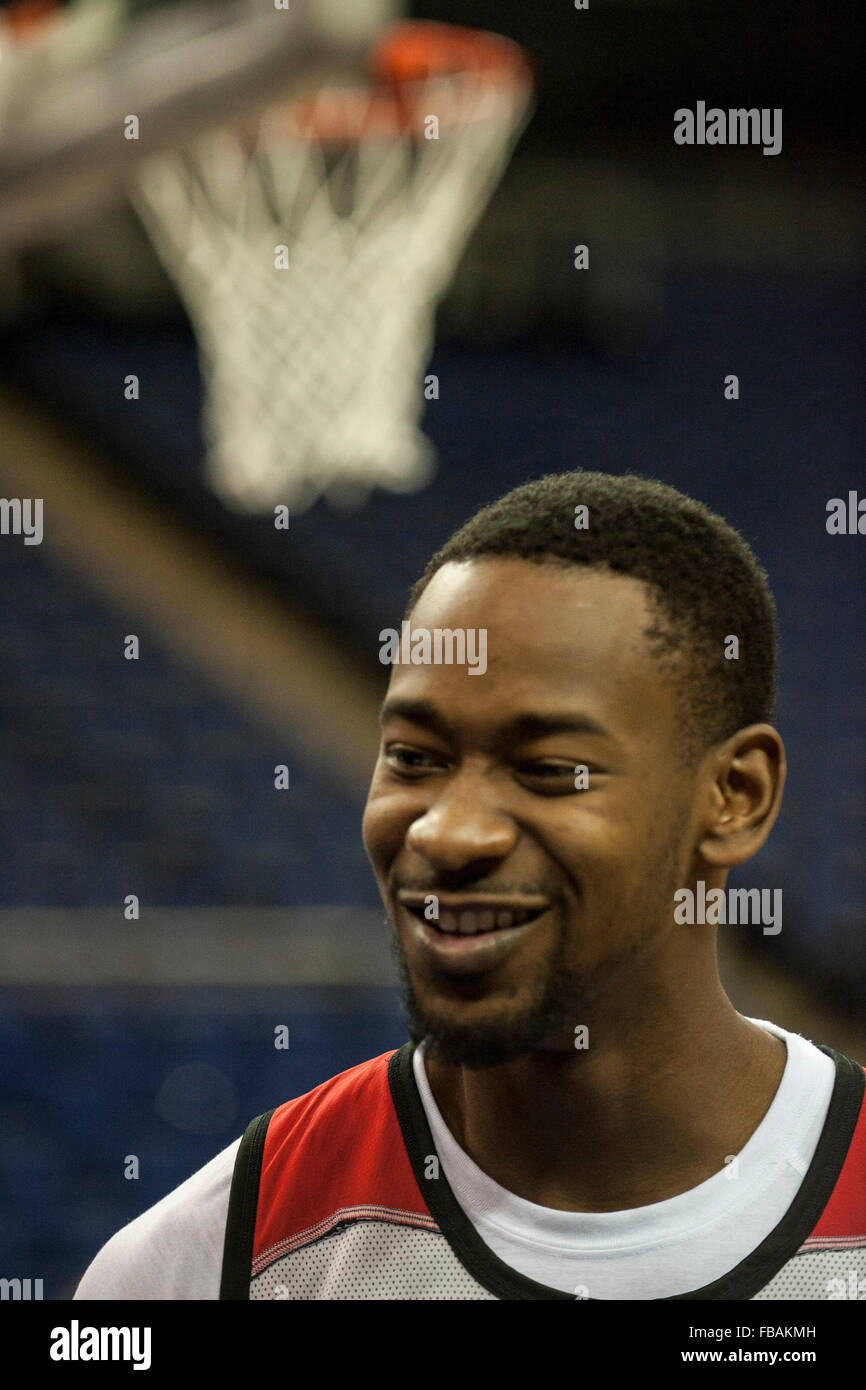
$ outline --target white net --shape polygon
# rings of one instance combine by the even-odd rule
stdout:
[[[396,104],[326,91],[264,118],[252,143],[236,132],[219,130],[186,154],[157,158],[142,165],[133,199],[164,263],[173,274],[198,337],[205,387],[204,424],[209,482],[229,507],[254,513],[281,504],[303,511],[321,494],[341,505],[358,504],[375,485],[397,492],[413,491],[428,483],[435,466],[432,447],[418,427],[424,399],[424,370],[432,351],[435,305],[450,281],[461,252],[502,172],[530,105],[530,80],[502,82],[470,70],[413,84],[411,107],[420,120],[401,121]],[[340,140],[326,137],[337,117]]]

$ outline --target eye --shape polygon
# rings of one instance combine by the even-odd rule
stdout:
[[[578,793],[575,784],[575,763],[534,762],[519,765],[517,771],[522,778],[544,785],[544,789],[553,793]],[[601,774],[599,770],[586,764],[589,777],[592,781]]]
[[[573,766],[571,765],[538,762],[520,765],[519,771],[526,775],[546,780],[554,780],[568,777],[573,780]]]
[[[385,750],[384,757],[387,764],[395,770],[403,772],[426,771],[438,764],[437,760],[431,755],[412,748],[401,746],[391,746]]]

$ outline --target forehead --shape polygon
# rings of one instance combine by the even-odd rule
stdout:
[[[486,632],[486,673],[470,676],[466,665],[394,665],[388,696],[434,701],[451,720],[507,721],[516,711],[573,710],[595,717],[625,740],[670,732],[672,713],[671,691],[650,652],[643,632],[653,617],[645,585],[630,577],[577,567],[488,557],[444,566],[434,576],[411,613],[411,629],[462,628]]]

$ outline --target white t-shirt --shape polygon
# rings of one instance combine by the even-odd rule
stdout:
[[[415,1050],[413,1061],[416,1082],[446,1177],[456,1198],[485,1243],[510,1267],[549,1287],[598,1299],[659,1299],[705,1286],[737,1265],[771,1232],[790,1206],[813,1157],[825,1121],[835,1081],[834,1061],[808,1041],[764,1020],[751,1020],[786,1042],[788,1057],[780,1085],[765,1117],[733,1163],[689,1191],[662,1202],[618,1212],[594,1213],[566,1212],[540,1206],[508,1192],[486,1175],[457,1144],[438,1111],[423,1066],[423,1045]],[[80,1282],[74,1299],[157,1299],[218,1300],[229,1193],[240,1137],[185,1182],[114,1235],[100,1251]]]
[[[459,1203],[485,1243],[509,1266],[549,1287],[595,1299],[657,1299],[703,1287],[728,1272],[761,1243],[789,1209],[814,1154],[828,1110],[835,1079],[834,1061],[807,1041],[768,1022],[752,1020],[785,1040],[789,1056],[779,1087],[764,1118],[735,1160],[698,1186],[672,1198],[646,1206],[615,1212],[593,1213],[559,1211],[527,1201],[497,1184],[460,1148],[445,1125],[429,1086],[422,1061],[423,1043],[413,1056],[415,1075],[442,1167]]]

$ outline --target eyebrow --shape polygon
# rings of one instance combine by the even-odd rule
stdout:
[[[591,716],[564,711],[560,712],[553,711],[544,713],[526,712],[517,714],[502,727],[501,736],[509,742],[528,742],[562,733],[574,733],[612,739],[612,732]],[[448,739],[450,732],[447,722],[429,701],[394,698],[384,700],[379,713],[380,726],[391,718],[401,718]]]

